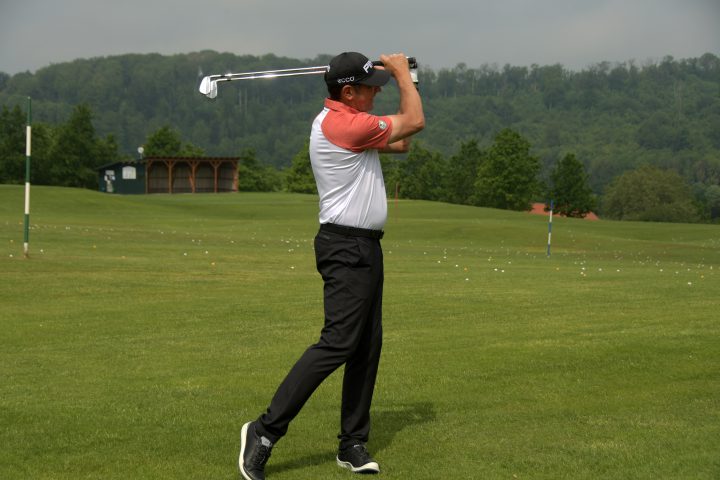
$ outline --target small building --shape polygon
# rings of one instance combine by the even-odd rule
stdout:
[[[111,193],[133,194],[142,193],[214,193],[238,191],[238,172],[237,167],[239,158],[235,157],[147,157],[142,160],[133,162],[119,162],[99,167],[98,174],[100,191]]]
[[[134,162],[118,162],[98,167],[99,191],[108,193],[131,194],[139,194],[146,193],[145,166],[142,162],[132,161]]]

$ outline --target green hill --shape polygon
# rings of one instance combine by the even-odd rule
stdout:
[[[642,65],[630,60],[621,64],[601,63],[578,73],[557,65],[523,67],[508,65],[458,66],[437,71],[421,66],[420,81],[428,125],[419,137],[427,147],[448,156],[454,154],[461,142],[476,138],[484,148],[502,128],[512,128],[528,138],[543,162],[545,174],[566,152],[573,152],[587,167],[594,190],[599,193],[617,174],[645,163],[678,171],[691,183],[720,184],[720,59],[711,52],[696,58],[676,60],[671,57]],[[261,57],[204,51],[179,55],[127,55],[79,60],[47,66],[34,73],[0,74],[0,106],[25,105],[25,96],[33,96],[36,121],[58,124],[67,120],[74,105],[87,103],[95,114],[95,125],[99,135],[113,134],[125,155],[134,156],[149,134],[167,124],[179,130],[185,140],[205,150],[209,155],[233,156],[251,147],[265,164],[287,166],[304,144],[311,122],[326,94],[323,82],[317,77],[245,82],[222,85],[218,99],[211,101],[196,92],[201,75],[327,64],[329,55],[303,60],[266,55]],[[376,112],[392,114],[397,107],[395,87],[387,87],[378,99]]]

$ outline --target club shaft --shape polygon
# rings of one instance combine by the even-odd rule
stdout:
[[[261,78],[271,78],[281,76],[290,76],[308,74],[314,74],[325,73],[328,68],[327,64],[326,66],[303,67],[287,69],[271,70],[251,72],[235,73],[231,73],[219,75],[210,75],[209,78],[213,81],[225,81],[239,79],[244,77]],[[411,68],[417,68],[417,63],[415,57],[407,57]],[[382,61],[374,61],[372,65],[379,66],[383,66]]]
[[[212,75],[208,77],[212,81],[223,81],[238,80],[256,78],[272,78],[282,76],[304,75],[325,73],[327,70],[327,66],[318,66],[314,67],[308,67],[289,69],[272,70],[251,72],[237,73],[231,73],[219,75]]]
[[[328,70],[329,66],[316,66],[312,67],[303,67],[287,69],[271,70],[237,73],[231,73],[216,75],[210,75],[203,78],[199,88],[200,92],[212,98],[217,95],[217,83],[230,81],[243,80],[297,76],[323,74]],[[408,62],[411,69],[417,69],[417,60],[413,57],[408,57]],[[372,65],[379,66],[384,65],[381,61],[374,61]]]

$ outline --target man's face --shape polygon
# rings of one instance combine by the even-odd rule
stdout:
[[[359,111],[368,112],[372,110],[374,106],[373,103],[375,95],[381,91],[381,87],[362,85],[351,85],[350,87],[353,92],[352,97],[349,101],[350,106]]]

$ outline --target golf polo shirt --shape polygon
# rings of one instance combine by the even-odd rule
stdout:
[[[321,224],[329,223],[372,230],[382,230],[387,219],[387,207],[386,194],[378,150],[387,146],[393,124],[388,117],[380,117],[359,111],[340,102],[326,99],[324,109],[313,122],[310,139],[310,159],[320,198],[319,220]]]

